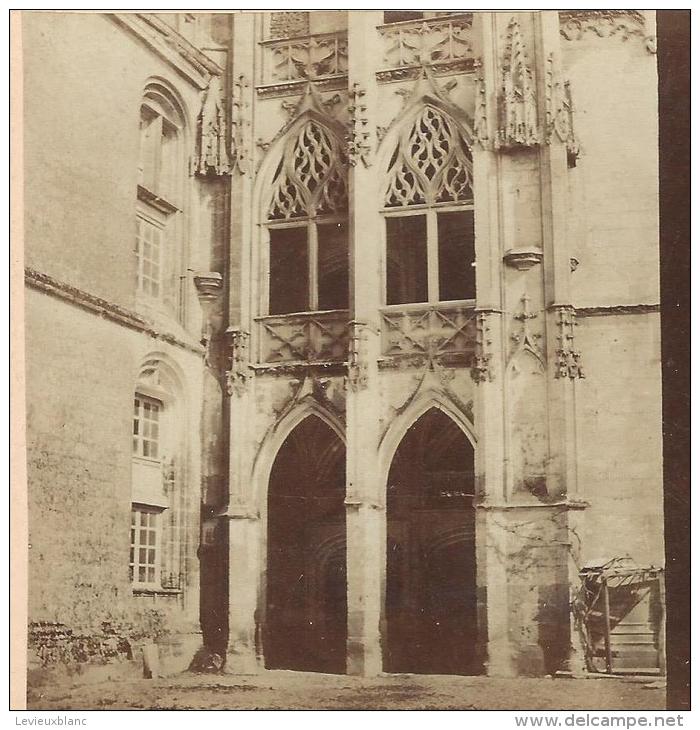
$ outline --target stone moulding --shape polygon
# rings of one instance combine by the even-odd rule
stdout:
[[[643,303],[637,304],[603,305],[599,306],[577,307],[575,309],[577,317],[615,316],[620,315],[638,315],[652,313],[659,313],[661,309],[660,304],[650,304]]]
[[[309,80],[303,79],[283,83],[258,85],[256,88],[256,92],[259,98],[273,98],[289,96],[302,95],[307,87]],[[339,91],[347,89],[347,73],[333,76],[315,79],[313,80],[314,86],[318,91]]]
[[[424,68],[428,68],[435,77],[447,76],[473,72],[475,68],[474,58],[466,58],[445,62],[406,66],[393,69],[383,69],[376,72],[375,77],[379,83],[387,83],[414,80],[420,78]]]
[[[482,501],[474,503],[475,508],[483,510],[504,511],[527,510],[543,510],[555,508],[562,508],[561,512],[571,510],[584,510],[590,506],[590,503],[583,500],[570,499],[572,500],[560,500],[548,502],[519,503],[515,502],[499,503]]]
[[[223,75],[224,69],[217,64],[178,33],[166,23],[155,15],[150,13],[116,13],[108,15],[113,21],[129,30],[159,56],[200,89],[206,88],[210,75]]]
[[[604,10],[569,10],[559,11],[560,29],[561,36],[568,41],[581,41],[587,36],[593,36],[601,38],[616,36],[624,41],[637,37],[643,40],[647,51],[652,54],[656,53],[656,37],[648,34],[644,17],[639,11],[630,9],[620,10],[608,9]]]
[[[204,356],[205,350],[201,345],[192,342],[186,342],[168,333],[155,330],[139,315],[127,309],[58,280],[48,275],[27,267],[25,271],[25,283],[30,287],[121,325],[176,346],[200,356]]]
[[[194,283],[201,301],[213,301],[218,297],[223,288],[223,276],[218,272],[204,272],[200,271],[195,273],[193,277]]]
[[[525,271],[540,263],[543,259],[543,252],[541,248],[533,247],[521,247],[510,249],[504,254],[503,259],[507,265],[520,271]]]

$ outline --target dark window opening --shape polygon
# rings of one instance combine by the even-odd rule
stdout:
[[[347,226],[344,222],[319,224],[317,229],[318,233],[318,310],[346,309],[348,305],[349,286],[348,273],[348,243]]]
[[[384,11],[384,23],[386,24],[407,21],[420,20],[424,18],[425,14],[424,12],[407,11]]]
[[[423,302],[428,302],[427,255],[427,232],[425,215],[390,217],[386,218],[387,248],[387,305]]]
[[[475,298],[474,237],[474,220],[473,211],[452,212],[438,213],[438,256],[439,278],[439,297],[441,301],[468,299]]]
[[[309,307],[308,295],[309,286],[307,228],[305,227],[270,229],[270,269],[269,314],[285,314],[295,312],[307,311]]]

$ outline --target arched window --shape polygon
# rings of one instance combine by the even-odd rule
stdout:
[[[156,84],[149,84],[145,91],[140,110],[140,137],[137,198],[137,225],[135,243],[137,294],[152,300],[167,300],[177,295],[167,289],[172,276],[172,266],[178,252],[175,243],[176,236],[177,214],[182,207],[184,171],[183,115],[175,99],[163,88]]]
[[[279,314],[306,311],[345,309],[348,304],[347,168],[340,142],[327,128],[309,119],[288,141],[272,182],[272,193],[267,213],[269,237],[269,314]]]
[[[435,107],[426,105],[414,121],[403,130],[388,166],[388,182],[385,190],[384,211],[386,219],[386,303],[390,305],[475,299],[473,194],[471,152],[464,136],[454,120]]]
[[[132,481],[129,573],[135,590],[162,592],[182,589],[182,543],[184,519],[182,504],[184,453],[182,426],[184,415],[179,383],[174,374],[163,362],[153,358],[143,365],[135,390],[132,435]]]

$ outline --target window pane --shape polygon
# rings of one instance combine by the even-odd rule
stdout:
[[[474,222],[473,211],[438,213],[439,298],[444,301],[475,298],[475,270],[472,265],[474,261]]]
[[[416,20],[423,19],[424,15],[424,12],[408,11],[384,11],[384,23],[387,24],[391,23]]]
[[[161,161],[160,178],[158,182],[159,188],[158,192],[160,196],[172,201],[175,200],[175,185],[178,154],[178,143],[177,128],[163,119],[162,127],[161,148]]]
[[[426,302],[428,298],[427,275],[427,252],[426,219],[425,214],[415,216],[387,217],[386,222],[387,244],[387,304],[400,304],[418,302]]]
[[[348,308],[348,242],[347,223],[328,223],[318,225],[318,306],[319,310],[344,309]]]
[[[282,314],[308,310],[308,255],[307,226],[296,228],[270,229],[270,275],[269,310],[270,314]]]
[[[139,179],[139,183],[150,190],[155,190],[156,184],[156,169],[157,151],[159,142],[160,130],[159,118],[152,110],[145,106],[141,108]]]

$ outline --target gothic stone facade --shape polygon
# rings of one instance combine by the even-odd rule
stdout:
[[[653,12],[458,13],[315,12],[214,14],[23,14],[23,33],[30,629],[32,666],[115,660],[154,640],[169,668],[184,668],[201,645],[231,673],[279,667],[373,674],[384,671],[543,673],[584,667],[571,605],[582,566],[625,555],[642,565],[663,565],[658,277],[656,73]],[[635,618],[638,636],[663,639],[648,612]]]

